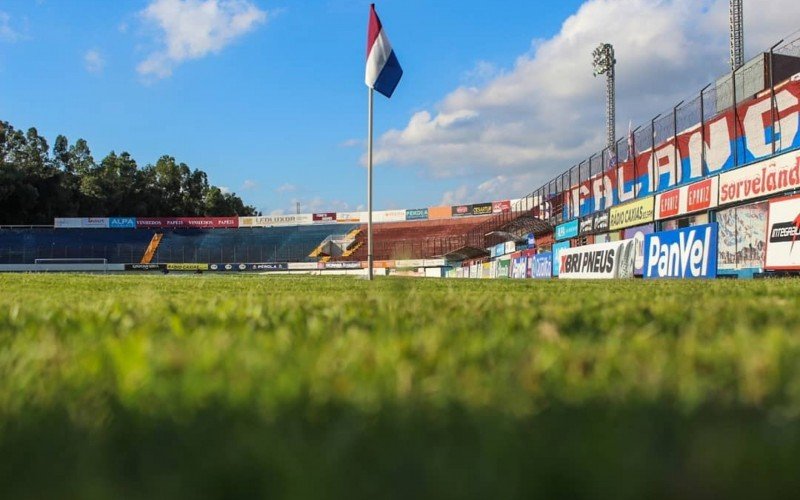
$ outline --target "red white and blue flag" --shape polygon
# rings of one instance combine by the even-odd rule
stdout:
[[[368,27],[366,72],[365,81],[367,86],[390,98],[402,77],[403,72],[389,40],[375,10],[374,3],[370,9],[370,15]]]

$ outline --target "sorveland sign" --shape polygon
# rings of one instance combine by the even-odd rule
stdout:
[[[719,178],[715,176],[698,182],[656,195],[655,206],[655,219],[659,220],[710,209],[718,206],[718,196]]]
[[[564,250],[560,256],[560,266],[559,279],[604,279],[629,278],[633,276],[634,260],[635,249],[633,240],[623,240],[621,241],[589,245]]]
[[[770,201],[769,209],[765,269],[774,270],[795,270],[800,269],[800,196],[794,196]]]
[[[609,212],[609,228],[611,231],[644,224],[654,221],[654,197],[650,196],[639,200],[619,206],[612,207]]]
[[[560,225],[556,226],[555,231],[555,239],[558,241],[573,238],[578,236],[579,232],[579,219],[574,219],[570,221]]]
[[[650,234],[645,236],[645,259],[644,278],[712,278],[717,276],[717,240],[718,228],[716,223]]]
[[[719,178],[719,204],[723,205],[779,193],[793,189],[800,188],[800,153],[794,151],[744,167],[721,174]]]

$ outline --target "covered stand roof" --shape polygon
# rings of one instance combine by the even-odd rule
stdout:
[[[461,261],[479,258],[489,257],[490,253],[483,249],[470,246],[464,246],[447,253],[443,256],[447,261]]]

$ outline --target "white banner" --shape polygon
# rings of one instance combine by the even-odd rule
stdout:
[[[373,222],[379,223],[386,222],[398,222],[406,220],[406,212],[404,208],[399,210],[395,210],[377,211],[373,212]]]
[[[655,219],[660,220],[709,209],[716,207],[718,203],[719,183],[719,178],[716,176],[660,194],[656,195],[655,208]]]
[[[366,223],[368,220],[368,216],[367,212],[337,212],[337,217],[336,221],[339,223]]]
[[[604,279],[627,278],[633,278],[635,253],[635,243],[633,239],[614,242],[590,245],[562,250],[560,256],[559,278],[570,279]]]
[[[81,221],[81,227],[86,228],[109,228],[109,218],[82,218]]]
[[[720,175],[719,204],[722,205],[779,193],[793,189],[800,188],[800,153],[794,151],[741,168],[724,173]]]
[[[765,269],[774,270],[795,270],[800,269],[800,196],[770,200],[769,209],[766,254]]]
[[[59,228],[82,228],[82,218],[55,218],[54,223],[54,227]]]
[[[290,214],[288,215],[262,216],[248,217],[239,217],[239,227],[261,227],[282,226],[301,225],[312,224],[312,214]]]

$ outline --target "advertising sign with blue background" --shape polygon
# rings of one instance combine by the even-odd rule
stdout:
[[[570,242],[566,240],[565,242],[557,243],[552,246],[552,263],[553,261],[552,270],[553,270],[552,275],[556,277],[559,276],[560,266],[560,255],[563,250],[570,248]]]
[[[713,223],[675,230],[645,235],[644,254],[644,278],[713,278],[717,276],[717,236],[718,230],[717,223]]]
[[[109,219],[109,228],[136,228],[136,219],[131,217],[113,217]]]
[[[553,254],[549,252],[545,253],[537,254],[534,258],[532,273],[532,277],[538,279],[551,278],[553,270]]]
[[[558,241],[567,239],[577,237],[579,233],[579,219],[573,219],[573,220],[560,225],[556,226],[555,231],[555,239]]]

